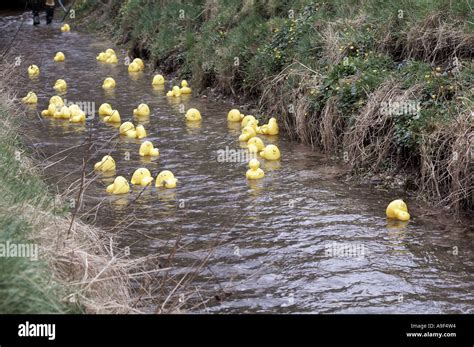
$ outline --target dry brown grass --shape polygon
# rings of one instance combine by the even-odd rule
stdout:
[[[394,140],[395,125],[393,121],[393,116],[381,113],[381,103],[391,101],[399,101],[417,100],[422,87],[421,85],[415,85],[403,91],[400,86],[396,81],[388,80],[379,87],[375,92],[370,95],[366,104],[354,119],[354,123],[345,131],[343,142],[343,147],[350,165],[353,169],[364,168],[374,171],[378,171],[386,159],[397,153],[397,147]]]

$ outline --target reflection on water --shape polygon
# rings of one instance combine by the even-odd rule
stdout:
[[[427,225],[416,216],[408,223],[387,221],[384,214],[386,203],[399,196],[396,192],[388,193],[352,186],[335,178],[339,170],[325,158],[301,144],[289,142],[281,137],[262,136],[264,142],[278,145],[282,154],[281,162],[262,161],[265,178],[258,181],[246,181],[247,162],[219,162],[217,152],[227,148],[240,149],[238,124],[227,122],[226,115],[231,106],[208,99],[198,99],[188,95],[177,98],[165,96],[165,92],[180,81],[167,82],[165,87],[151,87],[151,73],[128,74],[123,53],[119,53],[119,65],[97,63],[95,56],[110,46],[108,42],[74,30],[66,36],[60,33],[58,25],[33,27],[25,23],[12,48],[12,55],[21,55],[23,60],[18,72],[27,82],[20,86],[22,95],[33,89],[39,96],[39,106],[29,110],[23,131],[34,148],[46,158],[85,141],[90,135],[94,159],[88,169],[108,153],[117,161],[117,174],[129,179],[136,168],[147,167],[155,178],[161,170],[171,170],[179,181],[176,189],[132,187],[132,192],[126,196],[107,196],[105,186],[113,182],[114,176],[101,175],[87,187],[85,210],[101,203],[96,220],[98,226],[111,227],[119,222],[128,225],[119,235],[121,246],[130,246],[131,255],[168,254],[178,235],[187,247],[176,254],[175,267],[184,271],[199,257],[204,257],[218,234],[223,243],[212,254],[208,269],[193,283],[212,290],[221,286],[233,294],[221,302],[211,301],[208,306],[211,312],[239,312],[400,313],[473,312],[473,242],[472,235],[460,230],[447,230],[435,224]],[[122,120],[145,125],[149,140],[161,151],[158,159],[146,159],[137,155],[141,141],[118,136],[117,124],[107,124],[97,115],[85,125],[70,124],[66,121],[40,117],[36,112],[46,108],[48,100],[54,93],[52,86],[57,78],[63,78],[68,82],[67,101],[94,102],[96,111],[101,103],[108,102],[121,113]],[[61,192],[80,177],[85,146],[67,152],[68,157],[45,171],[52,184],[58,184]],[[4,47],[17,29],[18,17],[8,17],[1,20],[14,22],[1,33],[0,46]],[[203,115],[201,123],[186,122],[182,108],[197,107]],[[148,103],[153,114],[143,119],[132,116],[139,103]],[[363,256],[352,257],[343,252],[328,256],[328,248],[364,250]],[[40,66],[41,76],[31,81],[26,77],[26,66],[34,63]],[[100,85],[108,75],[116,80],[118,86],[112,91],[104,91]],[[52,61],[55,51],[65,52],[66,62],[59,64]],[[455,246],[460,252],[452,253]]]

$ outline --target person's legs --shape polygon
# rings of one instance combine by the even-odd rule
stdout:
[[[54,14],[54,5],[52,6],[46,5],[46,16],[47,24],[50,24],[52,21]]]
[[[39,14],[41,9],[41,0],[32,0],[32,4],[33,20],[33,25],[37,25],[40,24]]]

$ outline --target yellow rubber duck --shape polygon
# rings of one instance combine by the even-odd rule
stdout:
[[[69,109],[71,113],[71,115],[69,119],[69,121],[73,123],[77,123],[86,121],[86,116],[84,112],[80,109],[78,105],[74,104],[69,106]]]
[[[113,110],[111,105],[108,103],[103,103],[99,108],[98,112],[100,116],[108,116],[112,115]]]
[[[68,32],[70,31],[70,27],[69,24],[65,23],[67,24],[65,24],[60,28],[61,32]]]
[[[241,121],[241,127],[244,128],[247,126],[248,122],[253,121],[257,123],[258,126],[258,121],[256,119],[253,115],[247,115],[243,117]]]
[[[38,67],[38,66],[33,64],[28,67],[28,73],[30,77],[34,77],[39,75],[40,71]]]
[[[271,145],[267,145],[260,153],[260,156],[263,158],[267,160],[279,160],[281,156],[280,151],[277,146],[270,144]]]
[[[140,72],[141,70],[140,66],[138,66],[140,65],[134,62],[131,62],[128,66],[128,71],[129,73],[133,73]]]
[[[252,138],[256,136],[256,132],[254,128],[251,126],[247,126],[243,128],[242,131],[241,135],[239,137],[239,141],[243,141],[245,142]]]
[[[172,172],[168,170],[164,170],[159,173],[156,179],[155,184],[156,187],[175,188],[177,184],[177,180]]]
[[[109,48],[110,49],[106,49],[105,53],[109,56],[114,55],[116,55],[116,53],[113,49]]]
[[[158,74],[154,76],[152,83],[153,86],[159,86],[164,85],[165,81],[164,77],[160,74]]]
[[[247,143],[247,147],[249,152],[252,153],[258,153],[261,151],[265,148],[265,146],[263,142],[260,138],[255,136],[255,137],[250,138]]]
[[[190,108],[186,113],[186,115],[185,116],[187,121],[200,121],[202,118],[200,113],[199,110],[198,110],[194,108]]]
[[[139,71],[143,71],[145,67],[143,60],[139,58],[136,58],[131,62],[137,64],[139,68]]]
[[[408,211],[406,203],[403,200],[399,199],[391,202],[390,203],[387,207],[386,212],[386,216],[391,219],[396,219],[402,221],[407,221],[410,219],[410,215]]]
[[[140,139],[148,137],[145,129],[143,125],[141,125],[141,124],[137,126],[135,130],[136,130],[136,138]]]
[[[56,106],[55,106],[56,110],[53,116],[54,118],[61,119],[69,119],[71,115],[71,112],[67,106],[63,106],[59,109],[56,108]]]
[[[109,193],[118,195],[121,194],[125,194],[129,192],[130,190],[129,184],[127,180],[122,176],[117,176],[112,185],[107,186],[106,191]]]
[[[112,110],[111,114],[108,117],[107,115],[104,119],[104,122],[111,123],[121,123],[121,118],[119,113],[118,110]]]
[[[264,177],[264,172],[260,167],[260,162],[256,159],[251,159],[248,165],[250,167],[249,168],[246,173],[246,178],[251,180],[260,179]]]
[[[107,155],[103,157],[101,161],[96,163],[94,166],[94,170],[101,172],[112,171],[114,171],[116,169],[116,165],[115,161],[112,156],[108,155]]]
[[[231,122],[241,122],[244,117],[244,115],[240,113],[241,112],[237,109],[233,109],[229,111],[227,116],[227,120]]]
[[[67,85],[66,81],[62,79],[58,79],[55,83],[53,88],[57,91],[59,92],[63,92],[67,90]]]
[[[112,89],[116,87],[116,83],[114,79],[110,77],[107,77],[104,81],[102,85],[102,88],[105,89]]]
[[[133,123],[128,121],[123,123],[122,123],[119,128],[119,133],[122,135],[126,135],[127,132],[131,131],[135,131],[135,127]]]
[[[103,62],[105,62],[108,58],[109,56],[104,52],[100,52],[98,56],[97,55],[96,60]]]
[[[189,87],[187,82],[186,80],[182,80],[181,85],[181,89],[180,87],[181,94],[191,94],[192,92],[191,88]]]
[[[55,95],[51,97],[49,101],[50,104],[54,104],[58,106],[62,106],[64,105],[64,101],[63,100],[60,96],[56,95]]]
[[[65,59],[65,55],[61,52],[57,52],[53,59],[56,62],[63,62]]]
[[[278,135],[279,133],[279,128],[276,119],[272,117],[269,121],[267,127],[266,133],[269,135]]]
[[[146,186],[150,185],[153,180],[153,178],[149,170],[145,168],[138,168],[134,173],[130,182],[134,185]]]
[[[114,54],[110,54],[106,60],[105,61],[106,63],[111,64],[116,64],[118,63],[118,59],[116,55],[115,56],[115,52]]]
[[[26,96],[22,98],[22,101],[27,104],[36,104],[38,102],[38,98],[36,94],[32,91],[29,91]]]
[[[147,104],[141,103],[137,108],[133,110],[133,114],[134,116],[143,117],[148,117],[150,114],[150,110]]]
[[[154,147],[151,141],[144,141],[141,145],[139,151],[139,155],[142,156],[159,156],[159,149]]]
[[[43,110],[41,114],[44,116],[49,116],[54,117],[55,113],[63,106],[61,105],[57,105],[53,103],[50,103],[47,110]]]
[[[181,96],[181,91],[179,86],[174,86],[172,89],[172,96],[177,97]]]
[[[268,124],[264,124],[264,125],[257,127],[257,134],[262,134],[267,135],[268,133]]]

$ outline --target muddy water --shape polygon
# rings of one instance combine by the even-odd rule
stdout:
[[[111,227],[120,222],[118,241],[121,247],[129,247],[131,255],[168,254],[177,238],[181,237],[181,244],[173,263],[177,272],[186,273],[197,259],[203,259],[218,240],[207,267],[192,284],[202,288],[205,299],[212,299],[198,311],[241,313],[245,312],[314,313],[437,313],[474,312],[473,275],[474,256],[472,235],[462,229],[448,228],[436,222],[429,223],[415,215],[409,223],[388,223],[384,215],[385,205],[401,193],[354,186],[335,178],[338,167],[308,147],[279,138],[264,138],[265,143],[275,143],[281,148],[282,158],[278,164],[261,161],[266,174],[263,180],[250,184],[245,178],[246,162],[220,161],[219,150],[239,149],[239,129],[227,126],[226,115],[231,106],[214,100],[193,97],[171,100],[164,95],[166,90],[154,90],[151,86],[151,72],[130,76],[123,63],[126,52],[116,49],[121,63],[116,66],[98,63],[94,57],[112,44],[89,34],[74,31],[62,35],[57,24],[33,28],[29,18],[18,34],[10,53],[22,57],[18,72],[21,92],[36,91],[39,96],[38,110],[44,109],[54,92],[52,87],[56,79],[64,77],[69,87],[64,97],[70,101],[95,103],[97,109],[102,102],[109,102],[120,112],[122,119],[144,124],[150,139],[161,151],[157,160],[146,161],[138,156],[139,141],[116,138],[117,129],[104,123],[97,115],[84,126],[58,120],[44,119],[33,110],[29,112],[23,128],[27,141],[45,158],[84,142],[89,136],[95,143],[88,169],[104,155],[110,153],[117,161],[117,174],[130,178],[136,167],[148,167],[154,176],[164,168],[173,171],[179,180],[177,189],[135,189],[125,197],[107,196],[105,187],[114,177],[99,177],[87,187],[83,211],[101,202],[94,222],[100,227]],[[81,166],[85,151],[84,146],[65,152],[69,156],[46,170],[47,179],[62,191],[81,176]],[[0,46],[3,50],[19,26],[19,15],[1,18]],[[187,125],[179,106],[181,102],[185,108],[197,107],[204,116],[199,126]],[[147,103],[153,112],[148,120],[133,119],[132,110],[141,102]],[[115,78],[118,87],[111,93],[105,93],[100,84],[107,75]],[[26,75],[26,67],[34,62],[42,71],[39,79],[31,82]],[[65,63],[54,63],[52,58],[57,50],[66,54]],[[60,154],[44,161],[50,164],[64,157]],[[224,299],[220,301],[211,298],[215,293]],[[232,295],[224,298],[221,288]],[[408,200],[409,207],[416,204]]]

